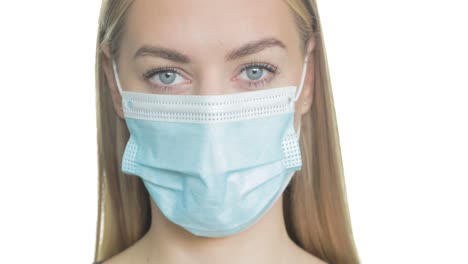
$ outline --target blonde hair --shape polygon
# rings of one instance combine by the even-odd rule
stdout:
[[[303,52],[306,53],[306,41],[313,36],[316,43],[314,51],[315,75],[313,102],[311,109],[302,118],[302,130],[300,140],[303,163],[302,171],[298,171],[283,195],[284,215],[288,234],[295,243],[307,251],[329,263],[345,263],[349,264],[360,263],[353,237],[348,209],[342,163],[340,145],[326,54],[318,11],[315,0],[285,0],[294,13],[303,44]],[[112,56],[119,57],[119,45],[124,27],[126,11],[132,2],[127,0],[103,0],[100,13],[96,55],[96,104],[97,108],[99,191],[97,231],[95,254],[95,261],[105,260],[127,248],[139,239],[148,231],[151,220],[150,206],[147,191],[138,177],[129,177],[122,173],[119,166],[125,145],[130,136],[124,120],[120,119],[114,111],[110,92],[101,63],[103,45],[108,44]]]

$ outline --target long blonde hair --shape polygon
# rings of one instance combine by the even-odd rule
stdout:
[[[314,52],[315,78],[313,101],[312,107],[302,118],[302,130],[300,140],[303,163],[302,171],[298,171],[283,195],[284,213],[287,231],[293,241],[308,252],[330,263],[345,263],[349,264],[360,263],[353,237],[348,209],[337,125],[323,37],[317,6],[315,0],[284,0],[294,13],[303,43],[304,55],[306,48],[306,41],[313,36],[316,43]],[[97,109],[99,189],[98,212],[95,261],[105,260],[127,248],[139,239],[148,231],[151,220],[150,206],[147,191],[138,177],[129,177],[122,173],[119,167],[126,142],[130,136],[124,120],[120,119],[114,111],[111,96],[101,63],[103,45],[108,43],[112,56],[118,57],[119,45],[124,27],[126,11],[132,2],[128,0],[103,0],[100,13],[96,52],[96,103]]]

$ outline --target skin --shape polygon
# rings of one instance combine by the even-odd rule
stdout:
[[[124,90],[168,94],[213,95],[235,93],[293,85],[299,86],[304,61],[298,29],[291,10],[282,0],[258,0],[254,3],[248,0],[196,0],[136,0],[130,7],[121,44],[120,55],[116,60],[118,67],[120,82]],[[152,223],[148,232],[138,241],[130,247],[105,262],[105,264],[138,263],[325,263],[295,244],[289,237],[286,231],[282,208],[282,196],[280,196],[271,209],[257,222],[245,230],[230,236],[219,238],[197,237],[165,218],[155,203],[151,200]],[[299,118],[311,108],[314,78],[313,49],[315,45],[314,41],[309,41],[308,49],[310,53],[306,78],[301,95],[296,103],[295,126],[297,130]],[[227,53],[249,42],[265,38],[276,38],[284,44],[285,48],[278,46],[270,46],[258,52],[229,61],[225,60]],[[144,56],[134,59],[134,54],[143,45],[157,46],[176,50],[190,58],[190,63],[175,62],[168,59],[155,56]],[[123,119],[120,96],[112,69],[111,58],[108,46],[103,46],[103,66],[112,96],[116,114]],[[181,71],[172,83],[168,84],[172,89],[157,89],[158,85],[164,85],[157,74],[146,80],[141,75],[157,67],[173,67]],[[273,74],[263,68],[262,78],[253,81],[241,67],[253,62],[277,66],[278,72]],[[248,83],[268,79],[263,85],[249,87]]]

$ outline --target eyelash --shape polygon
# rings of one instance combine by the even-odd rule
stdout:
[[[266,77],[260,80],[254,81],[246,81],[250,89],[253,85],[256,88],[263,86],[273,79],[275,75],[277,75],[278,71],[278,67],[275,65],[259,62],[253,62],[243,66],[239,72],[238,75],[251,68],[260,68],[266,70],[274,76],[270,77]],[[154,87],[162,91],[169,91],[173,89],[177,85],[159,85],[153,83],[148,80],[158,74],[166,72],[172,72],[181,75],[181,71],[179,69],[172,67],[161,67],[159,68],[153,68],[146,72],[142,75],[145,81],[147,81]]]

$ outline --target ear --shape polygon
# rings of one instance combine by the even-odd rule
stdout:
[[[315,59],[314,55],[315,41],[315,37],[310,37],[308,44],[307,53],[309,54],[308,59],[307,65],[306,76],[304,81],[304,85],[302,93],[298,101],[299,103],[300,110],[301,115],[307,113],[310,109],[312,104],[315,79]]]
[[[110,51],[109,45],[107,43],[102,46],[101,51],[101,64],[103,68],[105,74],[112,99],[115,113],[122,119],[124,119],[124,116],[122,108],[122,99],[120,93],[118,89],[113,69],[112,61],[112,57]]]

